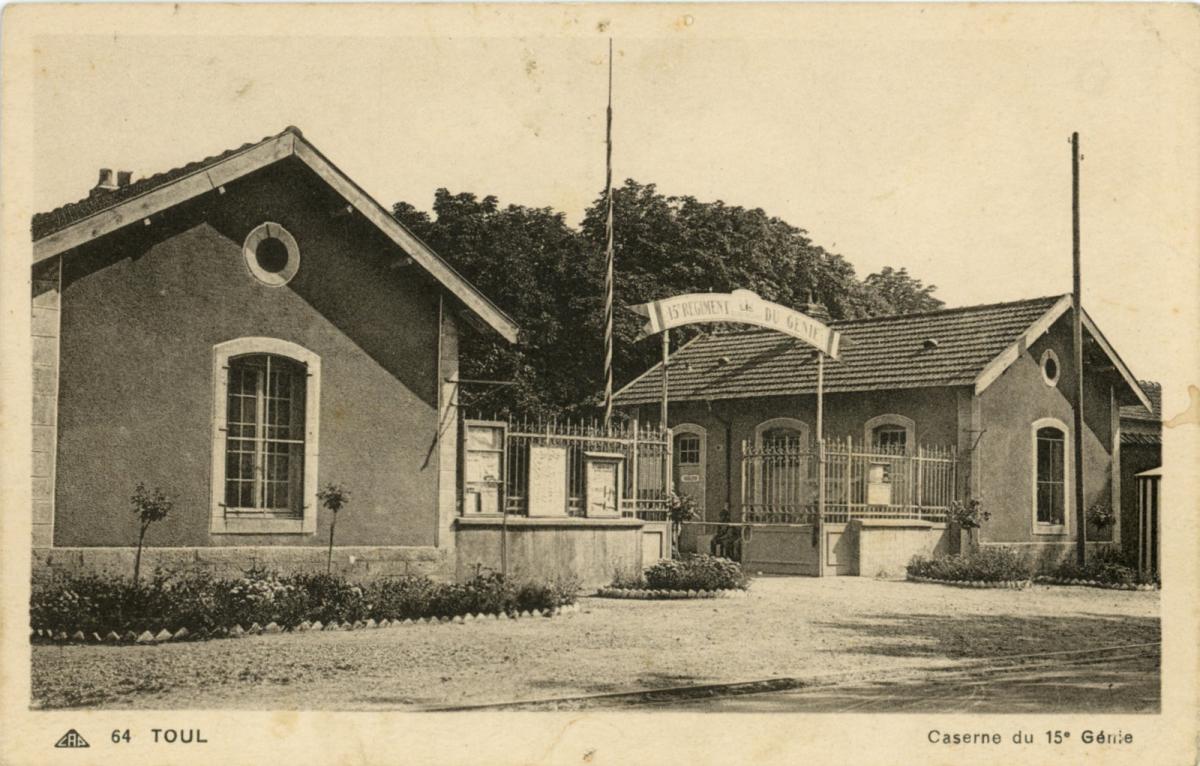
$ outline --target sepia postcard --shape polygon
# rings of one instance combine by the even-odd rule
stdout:
[[[1197,764],[1200,363],[1200,15],[1195,4],[48,4],[8,4],[2,20],[0,478],[0,765],[32,764],[1070,764]]]

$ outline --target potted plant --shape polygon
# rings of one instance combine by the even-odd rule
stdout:
[[[1092,528],[1101,533],[1103,533],[1114,525],[1116,520],[1116,515],[1111,505],[1105,502],[1099,502],[1089,507],[1087,512],[1086,519]]]
[[[951,501],[949,512],[949,521],[960,529],[967,531],[968,541],[968,547],[974,551],[978,546],[978,530],[984,522],[990,518],[990,512],[982,508],[980,501],[976,498],[971,498],[964,502],[956,500]]]
[[[698,518],[695,499],[689,495],[676,493],[672,491],[669,498],[668,507],[668,517],[671,522],[672,546],[672,557],[676,559],[679,555],[679,543],[683,522]]]

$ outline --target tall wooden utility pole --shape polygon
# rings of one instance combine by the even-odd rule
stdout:
[[[1079,173],[1080,156],[1078,132],[1074,132],[1071,137],[1072,155],[1072,214],[1073,236],[1073,348],[1075,377],[1074,384],[1074,435],[1072,440],[1074,461],[1074,505],[1076,516],[1076,550],[1078,563],[1082,566],[1086,559],[1086,516],[1084,504],[1083,436],[1084,432],[1083,417],[1084,386],[1082,324],[1080,230]]]

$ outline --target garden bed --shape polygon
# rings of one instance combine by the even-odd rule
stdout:
[[[376,621],[370,618],[365,621],[323,624],[319,621],[313,622],[304,621],[290,628],[283,628],[273,621],[262,627],[255,623],[245,630],[239,625],[193,633],[183,627],[173,633],[163,628],[157,635],[145,630],[139,635],[130,630],[121,635],[111,630],[105,637],[96,633],[86,634],[78,630],[73,633],[40,629],[31,632],[31,640],[36,643],[139,644],[143,645],[190,640],[233,638],[255,635],[350,630],[396,628],[424,624],[465,624],[469,622],[537,617],[551,617],[578,611],[578,603],[564,606],[511,613],[470,613],[453,617],[431,617]]]
[[[147,583],[135,585],[128,581],[94,576],[58,578],[35,583],[31,599],[31,624],[34,640],[124,643],[146,643],[314,630],[355,629],[394,625],[552,615],[575,603],[577,583],[506,582],[500,575],[480,575],[462,583],[438,583],[423,577],[405,576],[358,584],[336,575],[311,573],[285,575],[253,569],[240,578],[218,579],[204,573],[157,574]]]
[[[1050,575],[1040,575],[1034,578],[1036,583],[1049,585],[1080,586],[1111,589],[1149,591],[1156,590],[1160,587],[1156,583],[1119,582],[1106,582],[1101,580],[1061,577]]]
[[[640,599],[672,599],[733,597],[737,594],[743,594],[749,586],[750,579],[743,571],[739,563],[725,558],[700,554],[691,554],[682,558],[659,561],[641,572],[633,574],[618,572],[610,586],[599,590],[600,597]]]
[[[936,584],[968,588],[1024,589],[1029,587],[1032,583],[1031,579],[997,580],[993,581],[981,580],[966,580],[942,579],[908,574],[907,579],[912,582]]]
[[[724,598],[731,598],[744,597],[748,594],[746,590],[734,588],[711,590],[677,590],[634,588],[606,587],[597,592],[598,597],[613,598],[653,600]]]

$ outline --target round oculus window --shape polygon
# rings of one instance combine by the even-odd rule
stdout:
[[[261,282],[269,286],[281,286],[288,283],[297,272],[299,267],[299,251],[295,238],[279,224],[267,222],[258,226],[247,236],[243,250],[243,254],[250,273]]]
[[[1058,358],[1053,350],[1047,349],[1043,354],[1041,358],[1041,372],[1045,383],[1052,386],[1056,384],[1059,378],[1060,372],[1060,366]]]

